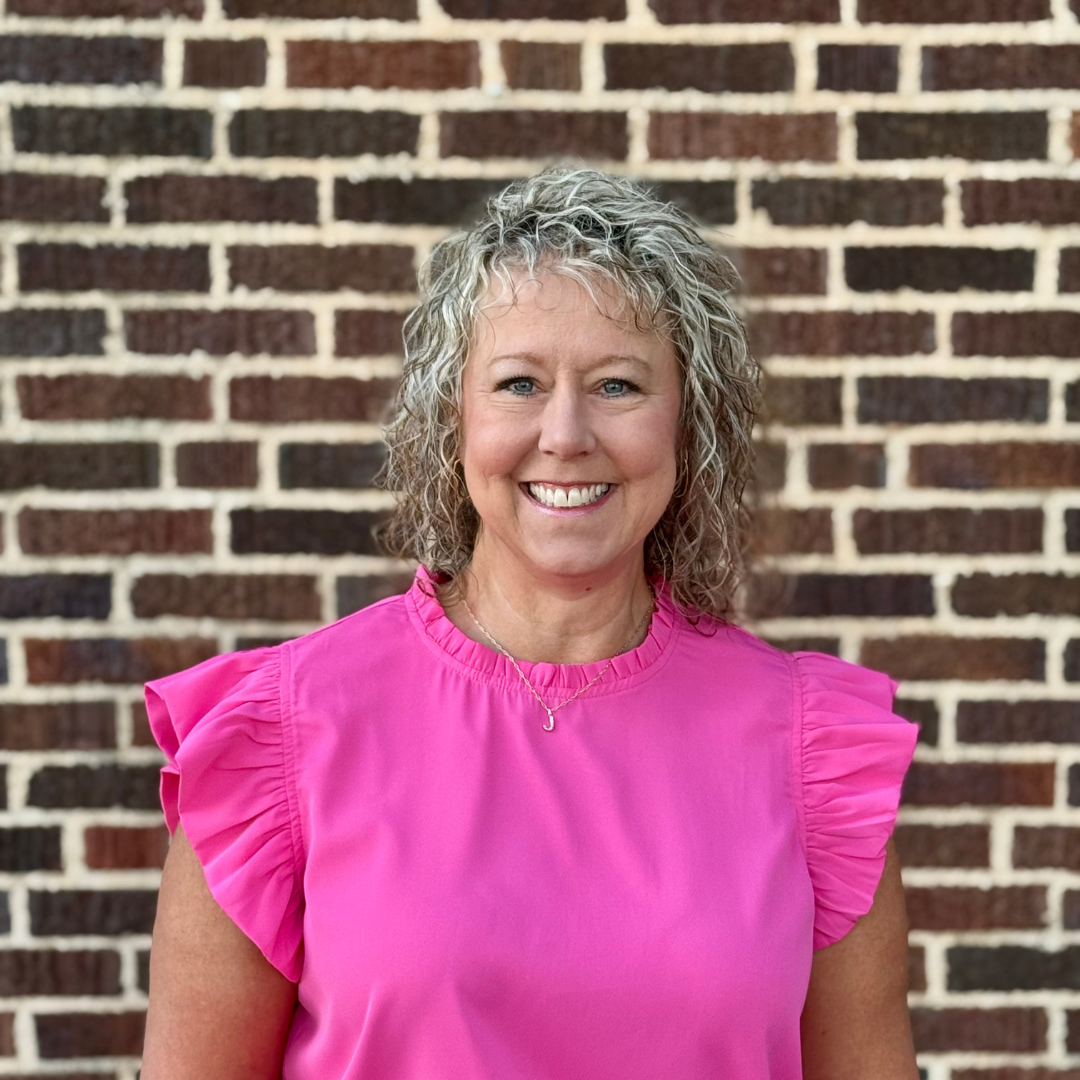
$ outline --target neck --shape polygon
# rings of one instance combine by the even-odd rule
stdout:
[[[511,557],[495,558],[479,541],[470,565],[450,589],[444,589],[441,599],[448,618],[468,637],[490,647],[490,642],[479,628],[466,606],[501,646],[515,658],[532,662],[579,664],[600,661],[640,644],[649,631],[646,615],[652,609],[652,597],[644,571],[643,552],[626,560],[626,565],[606,568],[603,573],[578,576],[547,576],[528,572]]]

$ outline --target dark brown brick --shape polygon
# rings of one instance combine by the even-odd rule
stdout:
[[[102,949],[82,950],[20,949],[0,949],[0,995],[6,997],[28,995],[60,996],[117,994],[121,993],[120,980],[120,958],[118,952]]]
[[[28,638],[23,641],[29,684],[95,682],[111,684],[140,684],[184,669],[216,655],[217,649],[215,640],[193,636],[181,638],[149,637],[133,639],[111,638],[57,639]]]
[[[107,619],[110,613],[111,578],[109,574],[34,573],[23,575],[0,575],[0,617],[5,619],[54,617],[65,618]]]
[[[370,488],[386,457],[385,446],[381,443],[284,443],[279,448],[279,485],[282,489],[329,488],[356,489]]]
[[[402,88],[414,90],[445,90],[479,85],[479,48],[476,42],[460,41],[332,41],[303,40],[286,42],[286,82],[291,87],[345,88],[361,86],[377,89]]]
[[[1000,442],[968,444],[920,444],[911,446],[909,484],[919,487],[938,487],[958,489],[1075,487],[1080,483],[1080,445],[1074,442]]]
[[[746,291],[752,295],[824,295],[827,287],[827,250],[812,248],[743,248],[733,254]]]
[[[45,1059],[92,1057],[141,1056],[146,1016],[143,1012],[95,1012],[81,1013],[51,1013],[34,1015],[39,1056]]]
[[[1080,311],[1022,311],[1018,312],[956,312],[952,321],[952,341],[954,353],[963,356],[979,355],[998,356],[1051,356],[1065,358],[1080,358]]]
[[[894,699],[892,708],[895,713],[919,725],[918,742],[930,746],[936,746],[939,740],[940,728],[940,718],[936,704],[933,700],[898,696]]]
[[[904,781],[902,801],[910,806],[1052,806],[1054,792],[1054,762],[1022,763],[975,762],[941,763],[915,761],[909,768]]]
[[[1080,637],[1069,641],[1066,645],[1064,653],[1064,676],[1066,681],[1073,682],[1080,682]]]
[[[838,45],[820,44],[817,49],[818,89],[849,92],[894,92],[898,89],[899,47],[889,45]]]
[[[827,508],[815,508],[803,510],[789,508],[774,507],[758,510],[760,535],[758,541],[763,554],[829,553],[833,551],[832,512]]]
[[[104,178],[83,177],[29,173],[0,173],[0,219],[41,222],[108,222],[110,210],[103,204],[106,191]]]
[[[905,376],[857,378],[858,405],[857,418],[860,423],[904,424],[1002,421],[1045,422],[1048,416],[1049,385],[1046,380],[1011,378],[959,379]]]
[[[808,477],[811,486],[818,489],[840,489],[852,487],[875,488],[885,486],[886,460],[883,446],[879,444],[810,444],[807,449]]]
[[[945,247],[941,246],[895,247],[850,247],[845,250],[845,278],[849,287],[857,292],[890,291],[906,288],[926,292],[955,291],[966,289],[986,291],[1030,291],[1034,283],[1034,251],[1021,249],[991,249],[980,247]]]
[[[405,312],[363,309],[336,311],[335,316],[335,354],[339,356],[350,356],[402,355],[403,351],[402,331]]]
[[[770,114],[687,112],[652,112],[649,119],[648,137],[649,153],[653,158],[703,160],[717,158],[745,159],[756,158],[771,161],[833,161],[837,153],[837,132],[835,115],[830,113],[782,113]]]
[[[288,177],[267,180],[242,176],[209,176],[165,175],[138,178],[125,184],[128,222],[137,223],[160,222],[214,222],[219,221],[316,223],[318,215],[316,181],[310,178]]]
[[[929,616],[934,613],[932,582],[928,576],[913,574],[846,574],[807,573],[786,576],[781,601],[783,615],[792,618],[844,616],[879,617]],[[755,607],[757,598],[752,590],[751,606]]]
[[[820,22],[829,23],[839,21],[839,0],[649,0],[649,5],[654,11],[659,22],[667,24],[690,23]]]
[[[265,110],[253,109],[237,112],[229,123],[229,144],[232,155],[243,157],[298,157],[302,158],[351,157],[367,154],[384,155],[415,152],[419,130],[419,116],[393,111],[377,111],[294,109]]]
[[[1080,509],[1070,509],[1065,511],[1066,543],[1066,550],[1070,552],[1080,551]]]
[[[212,115],[202,110],[126,106],[109,108],[51,107],[21,107],[12,110],[12,136],[16,150],[29,153],[122,156],[186,156],[209,159],[212,151]]]
[[[112,749],[116,746],[115,705],[108,700],[40,703],[18,702],[0,703],[0,748],[11,751]]]
[[[1080,891],[1074,890],[1066,890],[1063,895],[1062,916],[1063,929],[1067,930],[1080,928]],[[1070,1039],[1068,1044],[1069,1048],[1075,1050],[1080,1043],[1080,1024],[1074,1032],[1070,1026]],[[1074,1024],[1074,1018],[1080,1016],[1078,1013],[1069,1013],[1070,1025]]]
[[[160,778],[157,766],[80,765],[76,766],[44,766],[31,775],[27,800],[27,805],[50,808],[97,808],[118,807],[140,810],[151,810],[159,808],[158,791]]]
[[[169,834],[167,828],[163,825],[154,827],[89,826],[84,831],[85,864],[92,869],[156,869],[162,867],[169,847]]]
[[[219,88],[233,88],[264,85],[266,73],[266,43],[261,39],[235,40],[192,39],[184,43],[183,81],[185,85]]]
[[[155,891],[143,889],[116,890],[30,891],[29,898],[31,933],[38,936],[96,934],[151,933],[157,898]]]
[[[1080,45],[1042,45],[1026,43],[1014,45],[989,44],[954,47],[927,47],[922,50],[922,88],[933,91],[952,91],[982,89],[1080,89]]]
[[[615,90],[639,90],[657,88],[675,91],[693,89],[714,93],[763,93],[789,91],[794,87],[794,59],[789,44],[777,43],[730,45],[700,45],[608,44],[603,47],[607,89]]]
[[[1039,21],[1050,17],[1050,0],[859,0],[858,15],[861,22],[900,23],[966,23]]]
[[[771,636],[762,638],[774,646],[788,652],[804,650],[823,652],[829,655],[840,656],[840,643],[838,638],[808,635],[798,635],[781,637]]]
[[[1037,1067],[1027,1068],[1019,1066],[1005,1066],[993,1068],[953,1068],[950,1074],[951,1080],[1080,1080],[1080,1069],[1058,1069],[1050,1067]]]
[[[521,19],[586,20],[591,19],[622,20],[626,16],[625,0],[442,0],[441,6],[446,13],[455,18],[512,20]]]
[[[19,543],[23,553],[42,555],[69,554],[103,554],[126,555],[140,552],[156,554],[177,553],[212,553],[211,511],[206,509],[176,510],[156,509],[100,510],[54,509],[27,507],[20,511],[18,522]]]
[[[34,308],[0,311],[0,356],[37,356],[48,357],[72,355],[102,355],[105,330],[105,315],[103,311],[91,309],[56,309]]]
[[[157,487],[159,482],[158,446],[153,443],[87,443],[67,442],[54,444],[0,443],[0,490],[15,490],[37,486],[70,490],[95,490]]]
[[[336,601],[337,617],[341,618],[385,598],[401,594],[408,590],[413,579],[411,574],[375,574],[359,576],[344,575],[337,578],[336,585]]]
[[[415,179],[408,181],[395,178],[374,178],[355,182],[342,179],[335,180],[334,193],[334,215],[339,220],[375,221],[393,224],[419,224],[450,225],[471,223],[480,213],[486,200],[504,187],[508,181],[476,178]]]
[[[180,375],[136,375],[74,374],[51,377],[26,375],[16,377],[16,387],[22,418],[36,420],[103,420],[127,418],[183,420],[209,420],[212,415],[209,377],[191,378]]]
[[[1053,826],[1033,827],[1018,825],[1014,832],[1012,859],[1013,866],[1020,868],[1062,868],[1075,872],[1080,870],[1080,829],[1066,826]],[[1076,720],[1080,722],[1080,716],[1074,703],[1073,712],[1077,713]]]
[[[1046,1049],[1048,1024],[1044,1008],[984,1008],[915,1008],[911,1010],[912,1028],[916,1050],[920,1053],[959,1051],[1033,1052]]]
[[[965,225],[978,225],[1021,222],[1030,222],[1048,225],[1070,225],[1080,218],[1080,181],[1054,178],[1027,178],[1013,181],[984,180],[966,180],[961,183],[961,199]]]
[[[1080,805],[1080,767],[1074,764],[1069,766],[1067,777],[1068,806],[1076,806]],[[1069,679],[1070,675],[1067,673],[1065,678]]]
[[[1070,422],[1075,422],[1080,419],[1080,382],[1075,382],[1066,385],[1065,392],[1066,420]]]
[[[935,347],[934,322],[931,313],[822,311],[818,312],[788,311],[770,311],[757,314],[750,319],[749,328],[758,356],[783,355],[829,356],[860,355],[904,356],[915,353],[931,353]]]
[[[905,896],[909,925],[914,930],[1040,929],[1046,925],[1046,886],[1013,886],[989,888],[969,887],[906,887]]]
[[[237,554],[285,554],[289,553],[332,554],[382,554],[372,535],[372,528],[386,516],[380,512],[276,509],[241,509],[230,512],[231,532],[231,550]]]
[[[887,554],[904,552],[954,554],[1015,553],[1042,551],[1043,511],[1035,508],[999,509],[979,509],[954,507],[879,511],[858,508],[853,515],[853,533],[857,549],[862,554]]]
[[[335,19],[343,18],[374,19],[381,18],[403,21],[417,19],[416,0],[224,0],[223,9],[228,18],[280,18]]]
[[[1020,112],[988,111],[983,113],[969,112],[929,113],[859,112],[855,117],[857,136],[858,157],[863,160],[940,157],[990,161],[1005,160],[1046,159],[1048,147],[1048,120],[1045,112]]]
[[[912,993],[926,992],[927,987],[925,964],[925,949],[921,946],[909,946],[908,953],[908,990]]]
[[[102,84],[161,83],[162,41],[139,37],[87,37],[22,35],[12,34],[0,38],[0,81],[9,82],[55,84]]]
[[[782,443],[759,440],[755,444],[755,456],[753,481],[762,491],[774,491],[784,486],[786,474],[787,447]]]
[[[98,18],[117,17],[135,19],[169,16],[199,19],[203,14],[203,0],[9,0],[7,9],[10,14],[49,17],[94,17]]]
[[[134,617],[148,619],[166,615],[223,620],[319,620],[320,602],[316,578],[310,575],[205,573],[192,575],[176,574],[142,574],[133,581],[130,597]]]
[[[273,377],[269,376],[235,377],[230,384],[230,417],[235,420],[272,423],[310,421],[342,421],[377,422],[382,418],[394,388],[394,381],[382,379],[359,379],[350,377],[324,378],[301,376]]]
[[[98,289],[116,291],[177,292],[207,292],[210,286],[209,249],[205,244],[189,247],[138,247],[126,245],[24,244],[17,248],[19,286],[22,291],[80,291]]]
[[[5,872],[24,872],[36,870],[62,870],[61,839],[59,826],[40,827],[30,826],[26,827],[10,827],[0,829],[0,868]],[[2,964],[0,960],[0,985],[3,981]],[[11,992],[0,991],[1,996],[11,996]]]
[[[997,947],[969,946],[954,947],[947,950],[948,977],[947,985],[950,991],[994,990],[1080,989],[1080,947],[1072,946],[1053,952],[1025,946],[1006,945]]]
[[[1041,680],[1045,677],[1045,645],[1041,639],[1029,638],[954,637],[928,634],[863,640],[860,663],[887,671],[896,679]]]
[[[756,180],[752,185],[753,208],[766,210],[773,222],[779,225],[845,225],[857,221],[884,226],[901,226],[937,224],[943,220],[944,185],[938,180],[785,178],[776,180]]]
[[[346,289],[365,291],[411,292],[415,290],[414,249],[408,246],[385,244],[356,244],[328,246],[314,245],[244,246],[228,247],[231,287],[288,291],[328,291]]]
[[[124,316],[126,345],[132,352],[161,355],[187,354],[200,350],[217,357],[234,353],[249,355],[265,354],[273,356],[310,355],[315,351],[314,319],[310,312],[297,310],[239,309],[213,311],[179,309],[127,311]]]
[[[1080,576],[1046,573],[1008,574],[975,573],[958,577],[952,587],[952,606],[958,614],[977,617],[993,617],[999,615],[1018,617],[1031,614],[1056,615],[1071,615],[1080,610]]]
[[[897,824],[892,835],[903,867],[925,867],[989,868],[989,826],[978,824],[948,825],[940,826],[921,824]]]
[[[659,181],[650,185],[658,198],[674,203],[690,216],[705,224],[732,224],[736,221],[735,186],[733,181]]]
[[[525,42],[507,40],[500,43],[501,62],[510,89],[563,90],[572,91],[581,89],[581,66],[580,47],[577,43]]]
[[[254,488],[258,482],[258,444],[250,441],[212,441],[179,444],[176,449],[176,476],[178,485],[184,487],[215,488]]]
[[[1000,744],[1007,743],[1080,743],[1080,703],[1066,700],[1023,700],[1015,701],[973,700],[958,702],[956,721],[958,739],[963,742]]]
[[[575,155],[591,159],[624,160],[628,147],[626,115],[622,112],[500,110],[440,114],[440,153],[442,157],[461,156],[471,158],[528,158]]]
[[[794,426],[809,425],[835,425],[840,423],[842,418],[842,378],[780,377],[775,376],[767,380],[763,421]]]
[[[1080,248],[1062,248],[1060,255],[1058,288],[1061,293],[1080,292]],[[1077,217],[1080,218],[1080,206],[1078,206]]]

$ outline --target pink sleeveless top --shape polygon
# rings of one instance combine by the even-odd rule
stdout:
[[[446,618],[421,568],[411,589],[284,644],[218,656],[144,686],[152,731],[165,753],[160,795],[170,832],[181,822],[218,903],[279,971],[298,985],[298,1002],[284,1053],[283,1080],[656,1080],[796,1080],[801,1076],[799,1024],[814,950],[839,940],[871,906],[918,728],[890,711],[896,683],[886,675],[818,652],[785,653],[732,625],[704,635],[680,616],[662,591],[645,642],[615,659],[597,684],[555,715],[555,728],[503,655],[470,640]],[[548,702],[559,702],[603,670],[600,664],[520,664]]]

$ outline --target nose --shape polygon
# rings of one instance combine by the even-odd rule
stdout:
[[[561,458],[572,458],[592,452],[596,446],[596,437],[591,424],[586,395],[572,387],[565,385],[555,390],[550,396],[541,415],[541,429],[538,447],[541,452]]]

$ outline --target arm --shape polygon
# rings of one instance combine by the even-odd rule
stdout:
[[[232,922],[210,894],[201,866],[181,827],[177,827],[165,862],[153,935],[150,963],[151,986],[141,1080],[234,1080],[238,1077],[265,1080],[280,1078],[283,1052],[296,1001],[296,987],[266,960],[256,945]]]
[[[892,838],[886,845],[886,860],[871,908],[840,941],[815,952],[801,1025],[804,1080],[858,1080],[871,1076],[878,1080],[917,1080],[917,1071],[907,1004],[907,919],[899,864]]]

